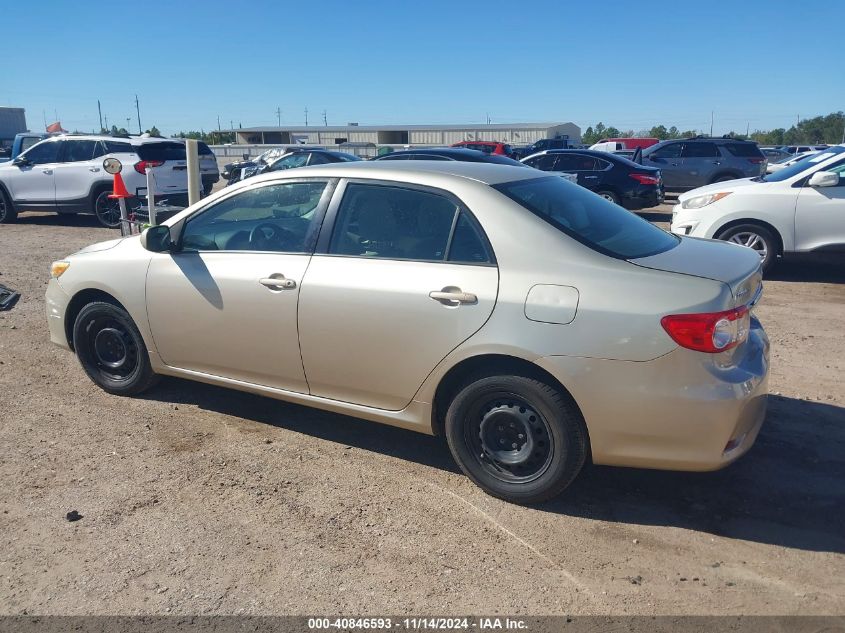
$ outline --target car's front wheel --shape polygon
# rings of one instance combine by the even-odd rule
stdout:
[[[779,248],[779,242],[770,230],[761,225],[749,223],[731,227],[718,233],[715,238],[746,246],[753,249],[760,255],[764,272],[771,270],[777,259]]]
[[[580,413],[572,401],[557,389],[541,381],[523,376],[497,375],[477,378],[465,384],[453,399],[446,412],[445,429],[448,443],[455,460],[466,475],[489,494],[516,503],[530,504],[545,501],[559,494],[573,481],[585,462],[588,444],[586,429]]]
[[[152,370],[147,349],[141,335],[129,314],[119,306],[104,302],[92,302],[83,307],[75,319],[73,330],[74,348],[83,368],[92,380],[107,392],[119,395],[134,395],[142,392],[156,383],[159,377]]]
[[[0,187],[0,224],[7,224],[15,222],[17,218],[17,213],[8,197]]]

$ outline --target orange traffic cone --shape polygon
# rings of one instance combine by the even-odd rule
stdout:
[[[133,196],[127,191],[125,184],[120,173],[119,172],[114,174],[113,193],[108,197],[113,199],[128,198]]]

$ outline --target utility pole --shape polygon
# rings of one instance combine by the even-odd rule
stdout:
[[[281,112],[280,107],[277,107],[276,112],[278,124],[279,127],[281,127]]]
[[[127,122],[127,132],[128,134],[128,130],[131,124],[131,117],[128,117],[126,118]]]
[[[711,116],[710,133],[710,137],[714,136],[713,135],[714,117],[714,112],[715,111],[711,110]]]
[[[745,135],[747,139],[749,137],[750,127],[750,122],[747,122],[746,135]]]
[[[111,131],[110,130],[108,123],[108,117],[106,116],[104,117],[105,121],[105,128],[107,131]]]
[[[490,125],[491,121],[489,114],[490,113],[486,113],[486,121],[487,125]]]
[[[101,131],[103,128],[103,118],[101,108],[100,100],[99,99],[97,100],[98,108],[99,122]]]
[[[218,133],[222,132],[221,131],[221,127],[220,118],[218,114],[217,119]]]
[[[140,116],[139,103],[138,96],[136,93],[135,98],[135,103],[138,123],[139,131],[139,135],[142,134],[142,129]]]
[[[325,109],[324,109],[322,113],[322,117],[324,122],[324,126],[328,126],[327,119],[327,113]]]
[[[304,110],[305,120],[305,126],[308,127],[308,109],[306,106]]]

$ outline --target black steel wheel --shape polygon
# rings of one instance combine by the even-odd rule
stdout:
[[[133,395],[141,392],[153,385],[157,379],[151,368],[147,350],[140,333],[129,315],[120,307],[110,303],[95,302],[87,305],[80,311],[74,323],[73,336],[74,348],[83,367],[91,379],[106,391],[120,395]]]
[[[446,433],[450,448],[461,469],[476,483],[489,494],[517,503],[537,503],[556,496],[568,486],[583,466],[587,452],[587,436],[582,417],[571,399],[554,388],[538,380],[519,376],[486,376],[468,382],[457,394],[448,408],[446,416]]]
[[[17,218],[17,214],[11,202],[1,187],[0,190],[0,224],[9,223],[13,223]]]
[[[120,225],[121,217],[120,213],[119,200],[110,198],[111,190],[103,190],[95,197],[94,204],[94,209],[95,215],[100,223],[107,228],[118,228]]]

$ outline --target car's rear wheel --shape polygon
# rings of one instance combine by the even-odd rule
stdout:
[[[119,201],[118,199],[110,198],[111,190],[106,189],[101,191],[95,196],[94,203],[94,212],[100,224],[108,228],[116,228],[120,226],[121,219]]]
[[[82,366],[91,379],[105,391],[118,395],[134,395],[142,392],[156,383],[159,377],[152,370],[147,349],[139,331],[127,312],[117,305],[104,302],[93,302],[83,307],[75,319],[73,330],[74,348]]]
[[[610,191],[598,191],[597,194],[601,197],[605,199],[618,205],[619,203],[619,198],[614,192]]]
[[[11,202],[2,189],[0,189],[0,224],[7,224],[15,222],[17,218],[17,214]]]
[[[528,504],[542,502],[559,494],[571,483],[584,464],[587,452],[587,435],[582,417],[574,403],[557,389],[536,379],[519,376],[496,375],[477,378],[465,384],[450,403],[446,414],[445,431],[452,454],[463,472],[487,493],[511,502]]]
[[[779,249],[779,242],[770,230],[761,225],[749,223],[731,227],[717,234],[716,238],[751,248],[757,252],[762,261],[763,271],[769,271],[776,262]]]

